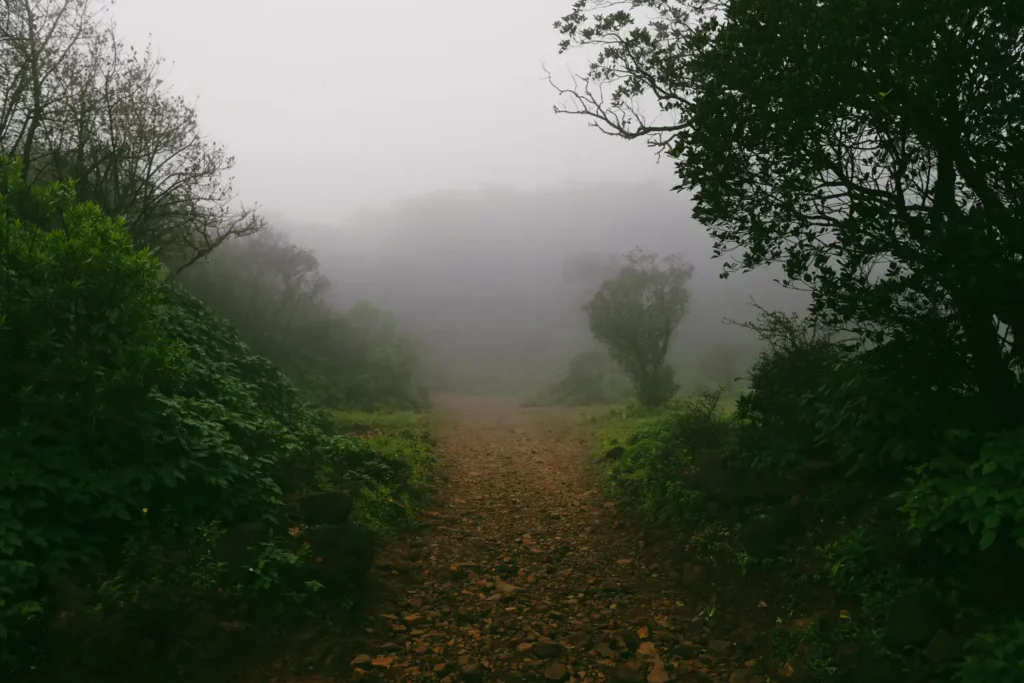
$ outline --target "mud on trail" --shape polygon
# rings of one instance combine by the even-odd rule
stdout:
[[[453,681],[728,681],[732,683],[762,683],[743,631],[726,625],[734,621],[715,614],[722,597],[701,579],[700,569],[669,553],[605,502],[589,469],[582,435],[573,428],[571,415],[554,410],[522,410],[511,402],[487,398],[447,397],[438,402],[454,418],[439,431],[439,449],[447,479],[439,491],[438,505],[425,513],[426,528],[418,536],[383,549],[372,580],[386,583],[389,595],[368,619],[351,665],[342,665],[339,680]]]

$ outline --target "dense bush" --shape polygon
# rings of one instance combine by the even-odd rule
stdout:
[[[1024,540],[1024,444],[1021,440],[1024,325],[1019,295],[1024,275],[1024,243],[1019,238],[1024,167],[1017,162],[1023,110],[1019,107],[1024,71],[1020,42],[1024,21],[1021,3],[954,0],[944,3],[818,0],[734,0],[723,2],[639,0],[609,12],[604,0],[579,0],[559,23],[563,50],[581,46],[600,53],[567,93],[567,111],[596,118],[597,128],[628,139],[643,137],[675,159],[680,190],[692,190],[695,218],[708,227],[727,275],[773,265],[783,270],[782,284],[809,292],[811,317],[803,321],[767,313],[756,327],[767,343],[737,409],[743,424],[737,461],[774,468],[782,481],[799,487],[789,499],[761,500],[767,521],[813,522],[851,542],[850,520],[864,518],[882,546],[857,568],[874,576],[886,553],[913,555],[904,565],[911,583],[928,583],[960,612],[1022,609],[1016,580]],[[1023,680],[1020,622],[1002,631],[979,634],[969,642],[960,680]],[[955,620],[959,628],[977,630],[963,616],[929,619],[913,638],[893,642],[933,652],[909,664],[926,679],[939,678],[933,651],[953,648],[925,644]],[[649,94],[670,123],[653,127],[635,108]],[[866,613],[897,590],[879,582],[860,596]],[[833,548],[832,567],[849,568],[851,555]],[[927,602],[917,603],[893,616],[928,614]],[[984,71],[984,87],[960,86]],[[1006,586],[994,598],[984,584]],[[852,343],[837,344],[840,329]],[[989,564],[985,574],[971,564]]]
[[[0,416],[0,614],[0,630],[13,618],[40,609],[30,595],[42,573],[61,571],[70,562],[100,553],[108,540],[145,521],[145,512],[166,488],[177,487],[187,469],[208,454],[205,484],[234,479],[241,454],[224,449],[224,431],[205,433],[194,420],[204,412],[197,403],[169,398],[163,390],[173,384],[177,351],[161,329],[158,309],[162,299],[159,266],[148,254],[136,251],[120,224],[103,216],[95,206],[75,203],[70,187],[27,188],[18,182],[18,168],[5,166],[0,195]],[[275,491],[249,478],[241,489],[240,503],[273,499]],[[186,450],[193,440],[203,442],[197,457]],[[173,513],[188,522],[185,509]],[[188,504],[203,504],[201,496]]]
[[[606,353],[596,350],[576,354],[569,362],[565,374],[556,382],[552,392],[558,402],[574,405],[588,405],[606,402],[609,398],[608,383],[611,367]]]
[[[164,281],[163,269],[146,251],[137,252],[120,222],[105,217],[94,205],[76,202],[72,188],[64,183],[38,189],[21,184],[17,168],[7,166],[0,189],[0,533],[0,632],[5,644],[18,624],[42,608],[40,582],[96,558],[117,566],[127,545],[186,535],[212,520],[246,520],[277,515],[284,491],[328,487],[340,481],[402,482],[409,466],[396,457],[379,456],[368,443],[343,435],[330,414],[305,404],[296,389],[270,362],[251,353],[232,328],[189,295]]]
[[[353,518],[381,536],[390,536],[400,531],[412,528],[416,519],[415,512],[427,494],[434,475],[433,435],[430,421],[424,413],[410,411],[392,411],[388,412],[341,412],[334,415],[338,428],[353,434],[374,451],[402,465],[400,476],[377,477],[364,483],[357,494]],[[323,488],[329,488],[328,482],[322,482]]]
[[[1024,679],[1024,621],[1018,620],[994,631],[988,631],[977,634],[969,640],[966,646],[966,658],[957,671],[957,678],[960,683],[1012,683]]]
[[[743,424],[740,439],[740,447],[744,455],[760,466],[786,466],[815,455],[819,432],[811,402],[825,378],[832,374],[844,350],[833,341],[833,331],[816,326],[810,319],[762,310],[756,321],[745,325],[756,332],[765,346],[748,373],[749,385],[737,402],[736,415]]]
[[[993,545],[1000,535],[1024,548],[1024,430],[1016,430],[982,439],[973,434],[956,432],[950,435],[945,449],[936,457],[916,468],[910,488],[904,495],[904,511],[909,515],[910,527],[920,537],[936,537],[946,550],[964,552],[977,547],[984,550]]]
[[[701,501],[692,484],[692,472],[702,462],[719,458],[730,448],[734,431],[729,419],[721,410],[721,392],[708,392],[670,407],[664,414],[654,416],[635,425],[627,421],[631,428],[623,435],[609,436],[602,445],[606,462],[605,473],[615,495],[626,500],[645,521],[660,524],[676,524],[700,514]]]
[[[974,391],[956,391],[940,379],[926,392],[912,376],[903,376],[894,348],[840,344],[834,332],[799,317],[764,312],[753,326],[765,343],[734,415],[725,417],[692,401],[646,417],[622,419],[625,431],[602,443],[604,473],[620,499],[644,520],[691,532],[689,551],[711,563],[734,558],[745,579],[768,574],[753,569],[772,567],[772,581],[791,571],[797,595],[816,585],[827,586],[845,611],[856,604],[855,619],[839,630],[817,633],[814,647],[806,651],[772,640],[772,655],[782,663],[803,658],[815,680],[827,680],[838,642],[856,636],[863,656],[883,659],[897,666],[932,667],[918,661],[932,637],[962,645],[976,625],[967,614],[996,622],[1019,612],[1022,598],[1014,585],[1024,540],[1023,438],[1021,430],[993,430]],[[953,666],[961,681],[1018,680],[1021,670],[1019,625],[980,632],[966,643],[964,661]],[[929,615],[908,620],[901,618],[907,609]],[[938,632],[955,622],[956,636]],[[901,639],[918,628],[913,644]]]

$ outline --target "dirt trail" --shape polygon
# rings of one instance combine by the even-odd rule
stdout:
[[[439,507],[427,512],[429,528],[417,538],[385,550],[376,570],[394,595],[372,622],[364,653],[355,659],[346,679],[417,681],[722,681],[756,683],[763,681],[742,645],[715,631],[714,596],[701,587],[697,567],[664,559],[602,499],[587,466],[585,450],[568,417],[552,411],[524,411],[509,402],[480,398],[444,398],[440,402],[456,419],[440,433],[440,451],[449,479],[440,492]]]

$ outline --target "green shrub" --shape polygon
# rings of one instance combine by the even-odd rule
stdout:
[[[284,491],[310,490],[342,480],[402,488],[411,467],[399,457],[378,454],[368,442],[344,435],[331,415],[303,402],[295,388],[270,362],[251,353],[232,328],[195,299],[165,281],[161,266],[146,251],[137,251],[119,221],[104,217],[94,205],[76,202],[71,185],[28,187],[20,183],[17,168],[7,165],[0,174],[0,418],[0,639],[7,650],[20,626],[43,609],[41,580],[100,556],[116,571],[127,549],[157,546],[169,538],[190,538],[196,529],[220,519],[227,523],[275,516]]]
[[[152,526],[168,531],[191,529],[208,518],[272,514],[281,492],[268,473],[277,452],[258,448],[257,417],[250,412],[236,411],[217,393],[220,368],[195,365],[187,347],[167,332],[168,285],[162,284],[161,268],[150,254],[136,250],[120,222],[104,217],[96,206],[76,202],[70,185],[29,188],[20,185],[14,168],[8,168],[0,205],[0,353],[5,360],[0,366],[0,490],[4,490],[0,513],[0,587],[4,617],[39,611],[32,593],[41,576],[64,571],[73,563],[98,555],[116,556],[124,536]]]
[[[945,451],[938,457],[916,468],[915,475],[904,497],[904,510],[909,516],[911,528],[921,536],[935,536],[946,550],[964,552],[974,545],[983,550],[992,545],[1001,533],[1024,548],[1024,428],[991,436],[983,441],[976,435],[969,432],[951,432]]]
[[[319,272],[320,264],[313,253],[290,243],[280,232],[268,228],[256,235],[227,243],[216,250],[210,258],[179,275],[179,282],[214,311],[237,325],[239,335],[256,352],[274,362],[308,398],[330,407],[402,408],[426,405],[426,395],[418,385],[418,352],[412,339],[402,332],[390,314],[362,301],[343,313],[329,302],[330,282]]]
[[[816,455],[819,429],[809,402],[843,354],[843,348],[832,341],[833,330],[820,328],[813,320],[760,309],[758,320],[745,325],[756,332],[765,346],[750,370],[748,388],[737,401],[736,414],[742,425],[739,436],[739,447],[742,455],[756,466],[783,468]]]
[[[101,215],[95,206],[75,203],[70,186],[27,188],[18,182],[17,168],[5,166],[0,206],[0,454],[0,638],[13,618],[40,611],[39,603],[30,596],[41,574],[58,572],[72,562],[100,552],[113,531],[141,523],[153,488],[177,485],[182,465],[178,459],[157,457],[153,449],[140,447],[160,421],[174,421],[159,387],[173,379],[165,361],[175,352],[159,325],[157,310],[161,300],[158,264],[146,253],[136,251],[120,224]]]
[[[608,382],[611,371],[611,364],[606,353],[597,350],[577,353],[569,362],[565,375],[558,380],[552,391],[556,402],[572,405],[590,405],[608,402],[610,397],[608,391]]]
[[[700,516],[702,497],[689,485],[696,459],[716,456],[728,450],[733,434],[732,422],[719,409],[720,391],[705,393],[674,405],[662,416],[637,422],[623,439],[621,454],[609,460],[605,470],[606,476],[620,498],[624,499],[647,522],[669,525],[680,524]]]
[[[818,554],[824,561],[824,569],[825,577],[829,584],[843,594],[850,595],[863,594],[873,578],[873,570],[871,563],[872,540],[870,531],[863,527],[859,527],[837,539],[816,549]]]
[[[265,358],[252,354],[231,325],[211,312],[198,300],[179,289],[167,287],[164,291],[166,305],[161,310],[162,324],[185,357],[177,390],[179,395],[217,404],[225,411],[220,417],[233,439],[283,489],[290,492],[316,490],[330,485],[327,481],[357,480],[369,482],[401,476],[402,463],[374,452],[367,443],[345,433],[329,411],[305,402],[293,384]],[[332,476],[324,478],[324,470],[331,470]]]
[[[958,668],[957,679],[961,683],[1016,683],[1024,679],[1024,620],[1017,620],[997,630],[975,634],[965,645],[965,659]]]
[[[970,400],[938,386],[925,393],[901,380],[895,351],[885,346],[863,349],[837,341],[837,331],[819,324],[813,319],[762,310],[757,322],[748,324],[766,345],[749,372],[749,389],[738,399],[736,414],[743,424],[739,439],[740,453],[757,466],[785,469],[811,458],[843,462],[850,471],[889,476],[895,489],[907,468],[929,460],[942,443],[945,432],[950,426],[972,424]]]
[[[430,425],[423,414],[411,412],[335,412],[335,419],[344,430],[357,432],[365,444],[381,455],[401,464],[402,472],[401,477],[381,478],[364,484],[357,493],[353,514],[355,520],[374,531],[379,536],[390,536],[401,530],[410,528],[416,521],[415,512],[433,479],[436,462],[433,451],[434,442]]]

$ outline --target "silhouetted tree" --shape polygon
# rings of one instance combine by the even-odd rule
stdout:
[[[694,191],[694,215],[714,236],[717,254],[736,253],[723,274],[779,262],[786,270],[785,284],[811,289],[815,315],[872,343],[874,359],[924,394],[936,387],[981,398],[981,412],[995,418],[995,426],[1018,423],[1024,365],[1024,309],[1019,302],[1024,277],[1024,3],[1008,0],[868,0],[852,4],[843,0],[579,0],[557,26],[563,36],[562,50],[577,47],[597,50],[590,69],[560,91],[568,101],[557,110],[586,116],[606,134],[643,139],[675,160],[681,189]],[[644,112],[644,101],[658,103],[657,118]]]
[[[254,234],[264,224],[254,209],[237,206],[228,174],[235,162],[220,145],[206,139],[199,127],[195,109],[179,95],[174,95],[160,77],[162,61],[148,50],[139,52],[125,45],[117,36],[114,26],[101,21],[108,4],[105,0],[6,0],[0,15],[0,149],[5,155],[22,157],[24,178],[32,182],[66,179],[76,180],[78,195],[99,205],[109,215],[122,216],[137,245],[148,247],[176,272],[188,267],[230,238]]]
[[[585,308],[591,332],[597,340],[607,347],[612,357],[634,384],[640,402],[647,407],[661,405],[671,398],[677,389],[672,368],[664,362],[674,333],[686,312],[689,301],[688,283],[693,268],[682,263],[677,254],[659,260],[658,255],[636,249],[627,256],[627,262],[615,277],[605,281]]]

